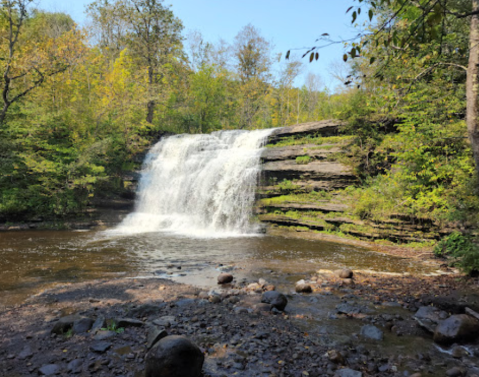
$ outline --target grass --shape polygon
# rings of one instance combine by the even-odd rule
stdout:
[[[120,334],[123,333],[125,329],[122,327],[120,327],[118,328],[116,323],[114,322],[112,322],[108,324],[106,328],[101,328],[101,330],[106,331],[112,331],[118,333],[116,334]]]
[[[300,156],[296,157],[296,163],[301,165],[305,165],[309,163],[311,161],[311,157],[308,155],[303,155],[305,156]]]

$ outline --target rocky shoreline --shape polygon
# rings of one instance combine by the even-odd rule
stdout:
[[[264,277],[256,281],[247,280],[227,282],[230,278],[220,277],[221,284],[209,290],[161,279],[121,279],[86,282],[57,287],[32,298],[22,305],[0,313],[0,375],[9,377],[35,375],[123,376],[145,377],[149,348],[166,335],[184,336],[198,346],[205,358],[201,376],[331,376],[348,377],[371,376],[479,376],[479,344],[477,340],[479,322],[465,312],[479,310],[478,282],[451,275],[430,277],[408,276],[403,277],[356,273],[345,270],[335,272],[320,271],[299,281],[273,286],[278,275],[273,271],[261,271]],[[446,321],[453,322],[459,313],[468,321],[468,336],[460,333],[438,342],[437,327]],[[280,290],[287,301],[285,308],[267,296],[281,297]]]

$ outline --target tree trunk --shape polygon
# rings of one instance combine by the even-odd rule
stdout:
[[[147,114],[146,121],[151,124],[153,123],[154,111],[155,105],[155,101],[152,100],[148,102],[147,107]]]
[[[477,172],[479,173],[479,117],[478,110],[479,68],[479,15],[473,14],[471,18],[470,33],[470,46],[466,88],[467,104],[467,128]],[[472,0],[473,12],[479,9],[479,0]]]

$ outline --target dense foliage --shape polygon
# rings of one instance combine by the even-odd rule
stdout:
[[[28,0],[2,0],[0,12],[0,72],[9,103],[0,127],[0,219],[7,221],[31,219],[37,216],[48,218],[80,212],[98,196],[122,193],[122,173],[135,167],[135,155],[142,152],[165,132],[184,133],[203,133],[224,129],[271,127],[334,116],[333,109],[340,106],[340,101],[324,91],[317,76],[310,75],[303,88],[293,88],[293,82],[301,70],[301,62],[285,62],[279,73],[274,75],[271,44],[251,24],[242,29],[231,43],[221,41],[216,44],[207,43],[197,32],[185,38],[181,22],[161,0],[100,0],[92,2],[86,9],[90,19],[88,30],[79,28],[68,15],[34,10]]]

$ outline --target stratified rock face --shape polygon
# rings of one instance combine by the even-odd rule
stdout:
[[[472,317],[465,314],[460,314],[458,315],[453,315],[447,319],[439,323],[434,334],[434,341],[437,343],[447,345],[454,343],[464,343],[476,339],[479,335],[479,321]]]
[[[357,179],[349,167],[335,161],[312,161],[306,164],[299,164],[294,160],[278,161],[268,162],[263,165],[264,176],[266,180],[271,179],[275,179],[279,182],[286,180],[295,180],[321,182],[318,186],[324,189],[331,189],[344,188],[354,183]]]
[[[270,136],[269,141],[271,143],[275,143],[282,139],[286,137],[295,136],[304,136],[314,134],[319,134],[322,136],[334,136],[338,134],[339,127],[344,124],[340,121],[336,120],[323,120],[325,121],[311,122],[281,128],[276,131]]]
[[[204,361],[204,356],[200,349],[186,337],[180,336],[167,336],[157,342],[149,352],[146,361],[146,368],[145,377],[200,377]]]

